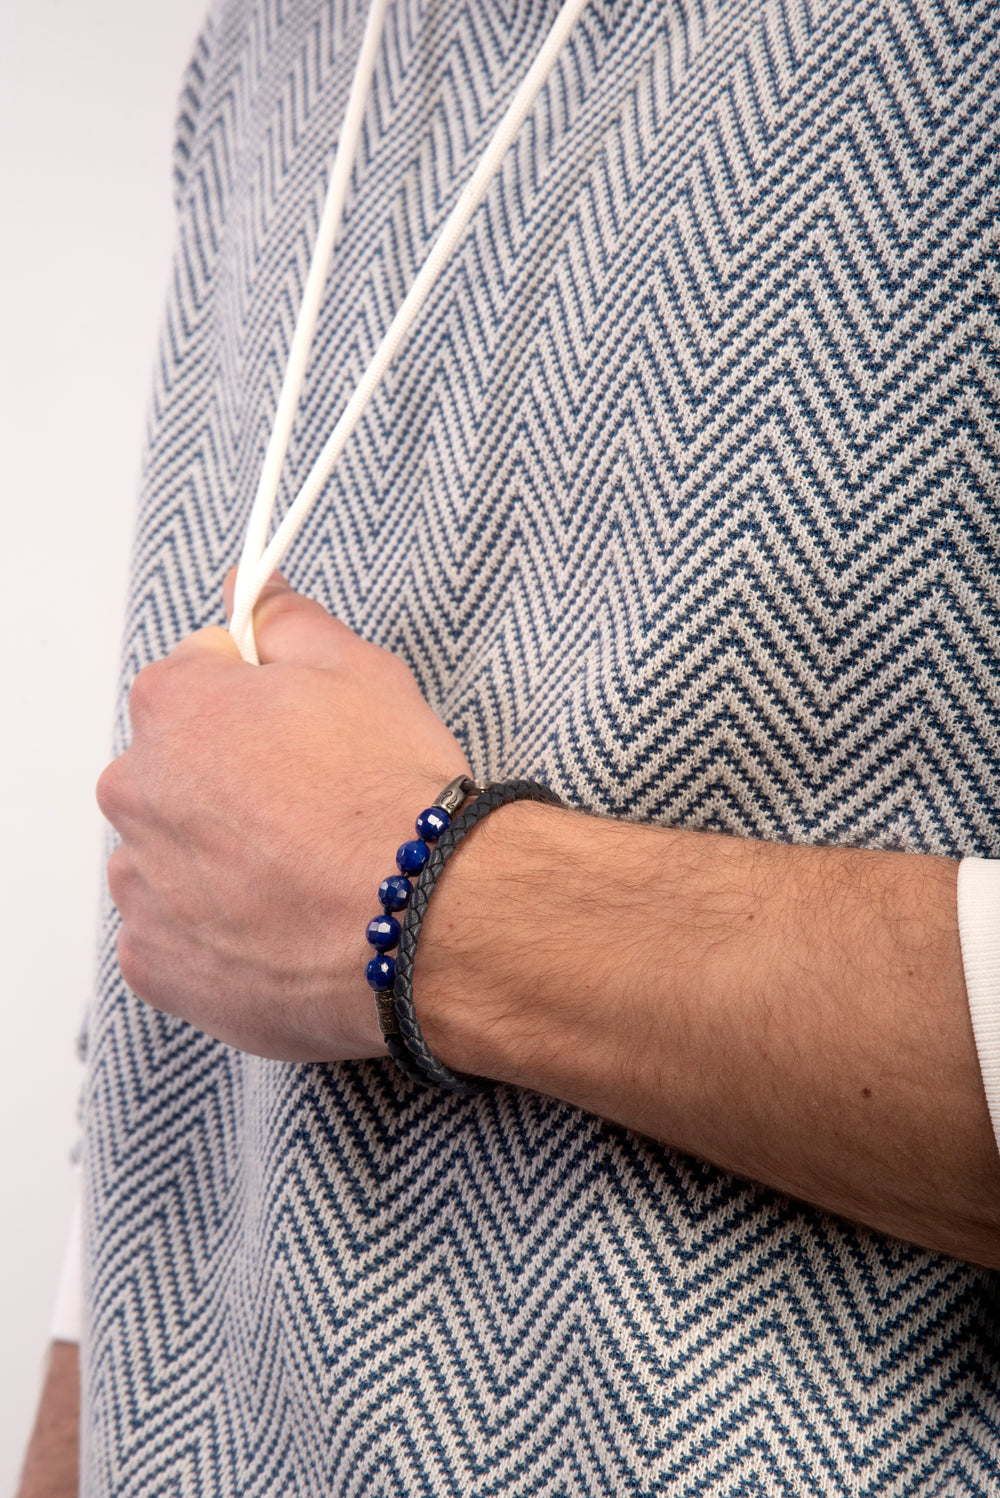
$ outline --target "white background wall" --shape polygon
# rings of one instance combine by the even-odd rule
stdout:
[[[0,1494],[12,1493],[39,1383],[51,1304],[71,1210],[70,1150],[80,1073],[74,1059],[74,1037],[91,984],[95,904],[102,832],[91,789],[106,756],[124,586],[147,392],[168,269],[172,226],[170,147],[178,84],[207,0],[0,0],[0,514],[4,555],[0,588],[0,1140]]]

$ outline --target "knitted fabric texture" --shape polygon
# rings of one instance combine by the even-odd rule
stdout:
[[[409,664],[481,778],[533,777],[581,808],[755,837],[1000,856],[1000,457],[997,446],[998,8],[991,0],[594,0],[288,560],[290,581]],[[996,1494],[1000,1458],[997,1278],[849,1226],[542,1097],[500,1086],[466,1099],[408,1084],[391,1062],[300,1067],[244,1056],[133,1000],[114,967],[115,919],[109,908],[89,1038],[84,1498],[580,1495]],[[220,613],[222,579],[239,551],[365,15],[356,0],[220,0],[210,15],[185,86],[176,157],[179,240],[153,397],[125,641],[117,748],[127,741],[126,688],[138,669]],[[280,501],[308,468],[557,9],[552,0],[393,0]]]

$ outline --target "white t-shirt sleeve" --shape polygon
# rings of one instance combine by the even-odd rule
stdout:
[[[65,1253],[51,1324],[50,1336],[53,1341],[79,1342],[81,1337],[83,1300],[82,1225],[82,1206],[78,1191]]]
[[[982,1075],[995,1135],[1000,1148],[1000,860],[988,860],[969,857],[960,862],[958,878],[958,917],[966,986]]]

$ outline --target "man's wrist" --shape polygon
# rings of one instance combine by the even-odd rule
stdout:
[[[525,1052],[535,1052],[535,1071],[545,1073],[542,999],[550,1007],[575,978],[574,927],[579,901],[579,836],[572,824],[583,819],[562,809],[525,803],[499,808],[477,826],[443,871],[425,917],[415,968],[414,999],[428,1044],[453,1069],[538,1088],[541,1076],[527,1077]]]
[[[784,940],[783,886],[772,863],[809,852],[708,833],[616,821],[548,807],[516,804],[489,816],[450,863],[430,904],[417,960],[415,1002],[429,1045],[451,1067],[537,1090],[691,1150],[714,1138],[718,1121],[699,1118],[699,1088],[692,1085],[692,1058],[705,1066],[732,1055],[734,994],[767,981]]]
[[[668,1005],[676,958],[665,963],[663,950],[677,924],[661,903],[671,884],[671,850],[693,835],[590,817],[560,808],[517,803],[485,818],[449,863],[430,903],[417,955],[415,1001],[428,1044],[452,1068],[539,1090],[612,1117],[622,1078],[608,1093],[607,1047],[617,1048],[621,1067],[641,1069],[648,1055],[642,1041],[646,995],[654,988]]]

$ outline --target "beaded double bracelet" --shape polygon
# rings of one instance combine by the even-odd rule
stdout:
[[[450,1070],[429,1050],[416,1017],[412,989],[417,942],[431,894],[449,857],[478,822],[498,807],[521,799],[561,805],[559,798],[545,786],[529,780],[515,780],[478,786],[464,775],[447,784],[433,805],[416,818],[416,839],[403,843],[397,851],[397,873],[382,880],[377,895],[383,913],[369,922],[365,936],[376,952],[366,966],[366,978],[374,993],[380,1029],[392,1059],[409,1079],[468,1096],[479,1092],[489,1084],[482,1079]],[[456,816],[470,796],[476,798]]]

